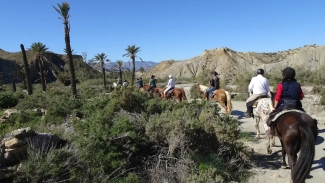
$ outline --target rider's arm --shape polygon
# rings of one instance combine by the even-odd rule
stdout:
[[[277,89],[275,99],[274,108],[277,108],[279,102],[281,98],[282,92],[282,85],[280,82],[277,87]]]
[[[253,92],[254,82],[253,83],[254,78],[252,78],[248,87],[249,92],[253,93],[251,92]]]
[[[266,80],[266,89],[268,93],[270,91],[269,82],[270,81]]]
[[[171,85],[171,79],[169,79],[168,84],[167,82],[166,88]]]
[[[300,99],[301,101],[304,97],[304,94],[300,86]]]

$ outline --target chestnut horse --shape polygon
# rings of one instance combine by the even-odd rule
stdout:
[[[291,178],[293,183],[304,183],[311,169],[313,163],[315,151],[315,142],[318,134],[317,127],[317,120],[312,118],[304,112],[300,112],[292,110],[282,114],[275,120],[276,125],[275,130],[280,141],[282,146],[282,152],[283,158],[282,167],[286,169],[286,164],[285,157],[287,153],[288,159],[291,170]],[[300,154],[297,160],[297,154],[300,150]]]
[[[186,95],[184,89],[180,88],[176,88],[176,86],[171,93],[170,95],[171,96],[165,99],[167,99],[174,98],[179,101],[183,101],[187,100]],[[164,97],[163,93],[165,89],[164,87],[163,87],[156,87],[155,89],[158,94],[159,92],[159,94],[163,99]]]
[[[214,90],[215,94],[212,100],[216,100],[225,110],[225,111],[227,114],[231,114],[232,110],[231,96],[229,92],[223,89]],[[206,90],[209,89],[207,86],[202,85],[198,85],[199,89],[199,90],[201,93],[205,93]],[[203,99],[205,99],[207,97],[204,95]]]

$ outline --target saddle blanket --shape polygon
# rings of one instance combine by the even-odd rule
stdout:
[[[288,110],[284,110],[278,113],[273,117],[271,121],[274,122],[283,114],[290,112],[294,112],[303,113],[309,116],[313,119],[315,119],[315,118],[309,115],[305,112],[300,110],[295,109],[292,109]]]

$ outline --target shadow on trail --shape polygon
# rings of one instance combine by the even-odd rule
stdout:
[[[322,168],[324,172],[325,170],[325,157],[323,157],[318,160],[314,160],[314,164],[318,165],[316,166],[311,168],[311,171]]]
[[[252,156],[253,160],[255,163],[256,167],[264,169],[272,169],[272,170],[281,168],[281,159],[282,157],[281,150],[279,150],[274,152],[270,155],[266,154],[255,154]],[[266,152],[266,147],[265,150]]]
[[[323,143],[324,142],[324,138],[320,136],[318,136],[316,140],[315,145],[318,145]]]
[[[233,110],[231,114],[231,115],[236,116],[238,116],[238,119],[241,119],[246,116],[243,114],[246,114],[242,111],[237,110]]]
[[[318,133],[324,133],[325,132],[325,128],[323,129],[318,130]]]

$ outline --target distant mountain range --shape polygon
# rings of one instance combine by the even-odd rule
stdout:
[[[157,62],[149,61],[135,61],[135,64],[136,70],[140,69],[142,67],[146,70],[150,69],[150,68],[154,67],[158,64]],[[128,62],[124,62],[124,66],[127,68],[132,69],[132,61]],[[115,62],[110,62],[109,65],[106,66],[107,69],[109,69],[114,66],[118,64]]]

